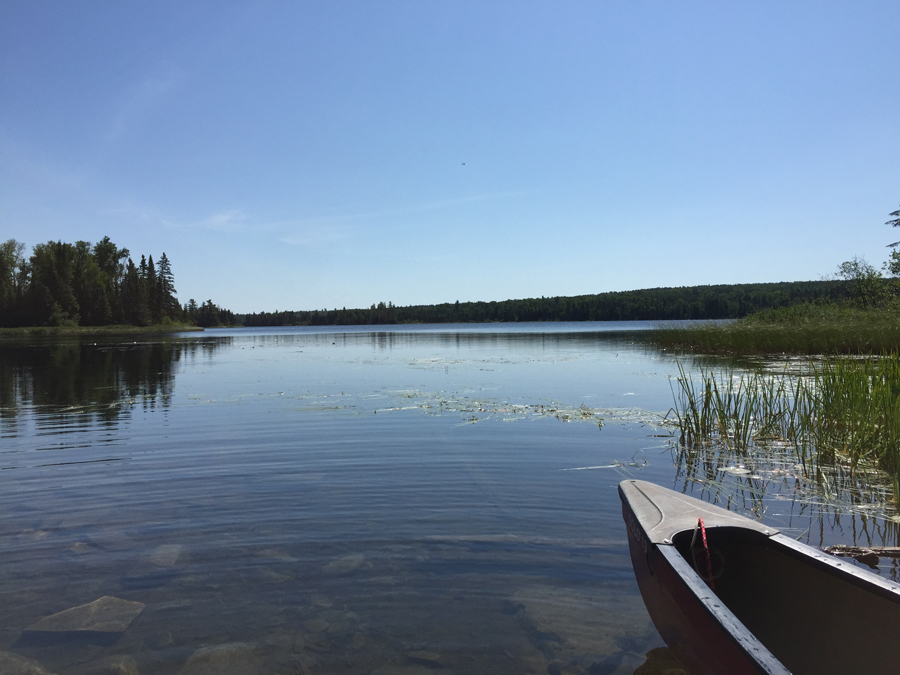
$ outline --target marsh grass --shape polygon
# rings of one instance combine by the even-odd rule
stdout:
[[[776,374],[759,371],[737,375],[731,368],[717,371],[701,366],[696,379],[679,364],[679,376],[673,386],[674,406],[670,414],[679,431],[679,444],[686,448],[701,448],[719,444],[739,456],[777,445],[791,448],[806,474],[823,475],[823,468],[839,464],[847,467],[852,475],[861,466],[874,467],[893,475],[895,498],[900,495],[900,357],[895,353],[858,359],[842,358],[811,364],[802,372]]]
[[[698,490],[702,499],[729,508],[752,512],[761,520],[769,509],[782,500],[791,502],[791,519],[784,523],[785,533],[812,541],[819,537],[819,546],[823,544],[821,525],[824,520],[852,531],[854,541],[877,546],[895,546],[900,539],[900,518],[894,498],[893,482],[889,476],[873,468],[861,467],[852,473],[846,465],[839,463],[821,466],[819,472],[807,472],[797,460],[791,447],[787,444],[775,443],[763,449],[758,448],[739,454],[721,445],[710,445],[699,448],[674,447],[672,459],[677,471],[676,480],[685,483],[685,490]]]
[[[649,340],[658,346],[670,349],[682,349],[705,353],[746,354],[876,354],[896,350],[900,345],[900,314],[895,308],[863,309],[851,306],[824,303],[792,306],[761,312],[730,323],[720,324],[698,324],[682,328],[657,329],[648,334]]]

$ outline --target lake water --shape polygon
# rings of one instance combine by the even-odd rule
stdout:
[[[717,452],[688,456],[678,452],[663,417],[672,405],[671,379],[680,361],[690,372],[699,360],[660,352],[642,342],[639,331],[650,324],[582,323],[390,327],[239,329],[155,337],[5,342],[0,347],[0,650],[36,659],[50,672],[218,673],[372,673],[384,675],[439,673],[579,673],[592,675],[663,672],[645,659],[647,652],[662,645],[640,598],[632,572],[616,484],[632,476],[680,489],[770,523],[810,544],[857,543],[897,544],[898,522],[880,489],[862,493],[837,478],[825,492],[805,482],[791,459],[732,458]],[[22,631],[45,617],[105,596],[138,602],[145,607],[117,640],[35,639]],[[897,577],[897,567],[881,566],[879,573]]]

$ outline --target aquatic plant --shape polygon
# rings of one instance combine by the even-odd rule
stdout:
[[[700,367],[697,380],[679,364],[679,374],[673,386],[674,406],[670,412],[671,418],[679,430],[679,444],[689,449],[719,444],[740,455],[775,444],[788,444],[805,470],[819,476],[823,464],[844,463],[852,474],[863,463],[894,475],[895,498],[900,495],[900,356],[895,353],[859,359],[839,358],[817,363],[811,361],[801,373],[772,373],[761,370],[738,375],[731,369],[716,371],[708,367]]]
[[[809,303],[760,312],[731,323],[707,324],[695,324],[680,328],[663,328],[648,333],[648,340],[659,347],[709,353],[744,354],[876,354],[897,349],[900,344],[900,313],[894,308],[865,309],[833,303]]]

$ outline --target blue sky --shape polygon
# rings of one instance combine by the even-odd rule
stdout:
[[[650,287],[819,279],[856,254],[879,266],[900,234],[883,224],[900,204],[900,10],[899,2],[370,2],[56,2],[0,0],[0,239],[36,242],[110,239],[137,254],[168,254],[181,301],[211,299],[234,311],[360,307],[381,301],[408,304],[582,294]]]

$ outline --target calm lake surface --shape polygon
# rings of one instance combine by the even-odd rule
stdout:
[[[616,485],[627,476],[648,480],[722,504],[816,546],[843,543],[897,545],[898,517],[883,500],[836,477],[825,493],[803,481],[792,459],[730,458],[724,453],[679,454],[663,418],[673,401],[670,383],[679,361],[692,372],[702,361],[657,351],[640,340],[644,323],[622,323],[539,324],[214,330],[173,336],[65,339],[0,344],[0,650],[33,658],[53,673],[112,672],[110,658],[129,657],[142,674],[165,673],[537,673],[630,674],[645,662],[647,652],[663,645],[646,612],[633,577]],[[115,641],[32,639],[22,631],[45,617],[107,596],[144,603],[142,611]],[[897,577],[897,568],[883,564],[878,573]]]

